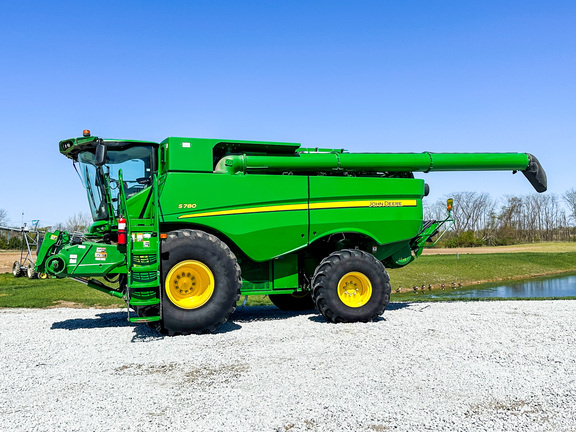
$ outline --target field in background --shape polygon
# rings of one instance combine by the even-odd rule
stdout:
[[[576,272],[576,243],[542,243],[492,248],[491,247],[473,248],[469,253],[469,248],[451,249],[428,249],[426,254],[405,268],[389,270],[393,290],[392,301],[414,301],[413,288],[431,285],[433,289],[440,289],[442,284],[448,287],[470,286],[481,283],[526,278],[563,273]],[[30,280],[24,277],[14,278],[10,272],[14,260],[20,259],[20,253],[9,252],[0,252],[0,271],[6,274],[0,274],[0,307],[49,307],[60,306],[83,307],[114,307],[123,306],[124,302],[86,287],[79,283],[68,279]],[[266,296],[249,296],[247,304],[251,306],[271,304]],[[401,287],[401,293],[396,293],[397,287]]]
[[[455,248],[426,248],[423,253],[424,255],[453,254],[485,254],[508,253],[535,252],[549,253],[568,252],[576,252],[576,242],[543,242],[541,243],[532,243],[507,246],[496,246],[492,247],[488,246],[479,247]]]
[[[20,261],[21,256],[20,251],[6,250],[0,250],[0,274],[12,271],[12,268],[14,261]]]

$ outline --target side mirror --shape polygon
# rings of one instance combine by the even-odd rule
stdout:
[[[447,200],[447,211],[450,212],[452,211],[453,205],[453,199],[451,198]]]
[[[107,149],[105,145],[101,143],[99,143],[96,147],[95,156],[95,160],[94,162],[95,166],[99,167],[105,164],[107,155]]]

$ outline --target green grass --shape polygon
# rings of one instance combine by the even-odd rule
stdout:
[[[531,253],[460,255],[458,259],[456,255],[432,255],[420,257],[413,263],[403,268],[389,270],[392,284],[394,289],[400,285],[405,288],[411,288],[412,286],[450,284],[454,282],[468,285],[480,282],[527,278],[532,276],[576,271],[576,253]]]
[[[419,301],[418,295],[406,291],[411,290],[413,286],[432,285],[436,288],[443,284],[449,286],[453,283],[462,283],[463,287],[475,285],[480,282],[528,278],[536,276],[567,272],[576,272],[576,253],[527,252],[523,253],[467,255],[437,255],[423,256],[404,268],[389,270],[393,290],[392,301]],[[0,307],[46,307],[58,305],[62,302],[72,303],[87,307],[105,307],[124,306],[124,302],[89,288],[77,282],[67,279],[31,280],[24,278],[15,278],[10,274],[0,274]],[[271,305],[266,296],[249,296],[247,306]],[[399,285],[403,287],[402,294],[393,292]],[[440,300],[446,301],[451,299],[448,295]],[[424,300],[424,295],[419,298]]]
[[[52,306],[56,306],[62,302],[67,302],[77,304],[86,307],[100,307],[125,306],[123,301],[87,287],[81,283],[68,279],[31,280],[25,277],[16,278],[10,273],[0,274],[0,307],[9,307],[42,308]]]

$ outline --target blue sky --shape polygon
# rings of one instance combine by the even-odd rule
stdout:
[[[77,136],[87,127],[97,136],[160,141],[168,136],[179,136],[300,142],[307,147],[335,147],[357,152],[453,152],[521,151],[535,154],[548,172],[549,192],[559,194],[576,185],[574,173],[576,124],[576,1],[545,1],[105,1],[93,2],[61,1],[41,2],[0,0],[0,135],[2,155],[0,174],[0,208],[6,209],[13,223],[37,218],[46,225],[61,222],[77,211],[89,212],[84,190],[69,160],[58,154],[57,143],[62,139]],[[525,177],[508,173],[422,173],[432,189],[431,201],[451,192],[477,190],[499,196],[533,192]]]

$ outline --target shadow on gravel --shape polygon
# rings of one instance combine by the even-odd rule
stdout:
[[[387,311],[397,310],[409,307],[413,304],[412,303],[406,302],[400,302],[396,303],[389,303],[386,308],[386,312]]]
[[[246,306],[242,307],[238,307],[230,319],[233,323],[251,322],[258,321],[279,320],[304,315],[317,314],[316,310],[292,311],[283,311],[273,306]]]
[[[132,343],[151,342],[161,340],[168,336],[163,334],[143,323],[136,324],[128,322],[126,312],[109,312],[98,314],[95,318],[75,319],[70,319],[53,323],[51,329],[75,330],[99,328],[124,327],[134,327],[134,335],[131,341]],[[225,333],[241,329],[241,326],[233,322],[228,322],[218,327],[214,334]]]
[[[56,329],[73,330],[95,328],[122,327],[132,325],[127,320],[127,316],[126,312],[110,312],[98,314],[96,318],[76,319],[70,319],[53,323],[51,329]]]
[[[82,318],[70,319],[53,323],[50,329],[75,330],[97,328],[124,327],[130,326],[134,327],[134,335],[131,341],[136,343],[145,342],[150,342],[163,339],[167,336],[152,328],[143,323],[139,324],[135,324],[128,322],[126,312],[107,312],[98,314],[95,318]],[[226,323],[218,327],[215,334],[226,333],[242,329],[241,323],[246,323],[260,321],[281,320],[299,316],[307,316],[310,321],[318,323],[327,323],[326,319],[315,310],[295,311],[282,311],[274,306],[246,306],[237,308]],[[386,311],[393,311],[413,306],[413,303],[390,303],[387,307]],[[375,322],[385,321],[386,317],[378,317]]]
[[[324,316],[320,315],[316,315],[308,318],[311,322],[320,323],[330,324],[334,324],[334,323],[327,321],[327,320]],[[373,322],[377,322],[386,321],[385,317],[379,316],[381,317],[376,318]]]
[[[243,327],[232,321],[231,322],[231,317],[227,322],[219,326],[214,333],[214,334],[227,333],[233,331],[239,330]]]
[[[134,326],[134,334],[131,340],[132,343],[141,343],[152,342],[162,340],[167,336],[154,329],[150,327],[144,323],[134,324],[130,324]]]
[[[413,304],[409,303],[389,303],[385,310],[384,315],[388,311],[392,311],[410,307]],[[310,321],[320,323],[329,323],[322,315],[318,314],[308,318]],[[377,322],[386,321],[385,315],[376,318],[373,322]]]

